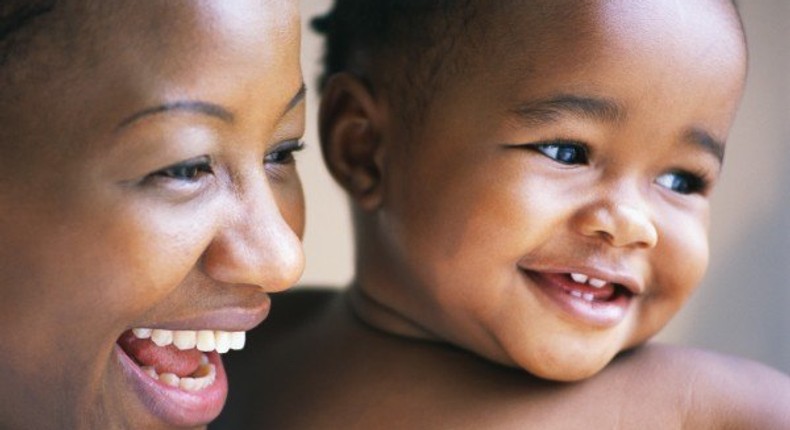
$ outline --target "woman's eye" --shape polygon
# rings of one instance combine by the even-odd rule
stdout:
[[[656,179],[656,183],[661,186],[672,191],[685,195],[704,192],[707,186],[706,181],[701,177],[697,175],[680,171],[674,171],[663,174]]]
[[[264,161],[265,164],[277,164],[282,165],[294,163],[294,153],[304,149],[304,142],[296,140],[294,141],[289,141],[275,148],[265,156]]]
[[[170,166],[150,174],[149,177],[156,178],[163,178],[181,181],[192,182],[199,180],[200,177],[213,173],[209,157],[200,157],[196,159]]]
[[[587,149],[583,145],[576,143],[547,143],[532,145],[535,149],[544,155],[562,164],[569,165],[586,164],[588,161]]]

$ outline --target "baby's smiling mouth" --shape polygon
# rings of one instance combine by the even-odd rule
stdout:
[[[524,263],[518,267],[528,280],[526,286],[540,297],[548,299],[542,302],[559,311],[561,315],[583,326],[604,329],[616,326],[626,317],[628,310],[635,299],[643,293],[642,283],[639,278],[624,271],[614,271],[609,269],[597,268],[587,265],[574,268],[568,267],[564,268],[548,267],[530,268]]]
[[[217,373],[216,366],[210,362],[206,353],[216,352],[222,354],[232,349],[239,350],[245,346],[245,331],[234,332],[207,330],[175,330],[136,328],[125,332],[117,341],[120,347],[149,377],[171,387],[193,392],[204,389],[214,383]]]
[[[569,273],[565,274],[558,274],[556,275],[565,277],[567,282],[560,283],[564,288],[567,294],[576,298],[589,302],[606,302],[615,300],[622,296],[629,297],[633,295],[630,290],[622,285],[593,277],[580,273]]]

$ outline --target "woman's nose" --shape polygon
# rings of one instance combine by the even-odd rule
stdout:
[[[202,263],[207,274],[218,281],[230,284],[249,284],[258,285],[267,292],[274,292],[284,290],[296,283],[301,275],[304,267],[304,257],[301,241],[283,217],[272,192],[264,179],[243,192],[236,193],[232,203],[225,207],[225,222],[221,224],[213,240],[204,253]]]
[[[582,208],[577,215],[575,222],[580,233],[588,237],[598,238],[606,241],[610,246],[617,247],[654,248],[658,243],[658,231],[645,205],[636,198],[622,198],[616,199],[604,198]]]

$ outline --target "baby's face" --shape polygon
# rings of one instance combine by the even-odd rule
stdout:
[[[423,123],[406,142],[394,124],[383,175],[386,192],[380,221],[388,232],[395,273],[402,275],[395,310],[436,336],[501,363],[522,367],[537,376],[560,380],[581,379],[601,370],[618,352],[648,340],[674,315],[700,281],[707,266],[709,195],[719,176],[724,145],[742,90],[746,54],[731,11],[719,1],[668,2],[659,0],[639,3],[621,0],[564,13],[568,2],[549,2],[539,17],[512,7],[496,13],[478,51],[486,54],[461,77],[452,78],[435,96]]]

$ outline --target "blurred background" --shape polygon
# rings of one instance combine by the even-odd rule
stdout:
[[[660,341],[702,347],[756,359],[790,373],[790,0],[750,0],[739,2],[746,29],[750,52],[750,69],[745,97],[729,140],[723,176],[713,197],[711,240],[711,263],[707,277],[690,302],[659,336]],[[307,202],[307,228],[305,238],[307,266],[300,285],[342,287],[351,280],[353,251],[351,226],[346,198],[323,167],[316,130],[318,98],[316,82],[322,50],[321,40],[309,29],[309,19],[328,10],[331,0],[301,0],[304,21],[303,66],[309,90],[306,141],[308,149],[299,155],[299,168],[303,179]]]

